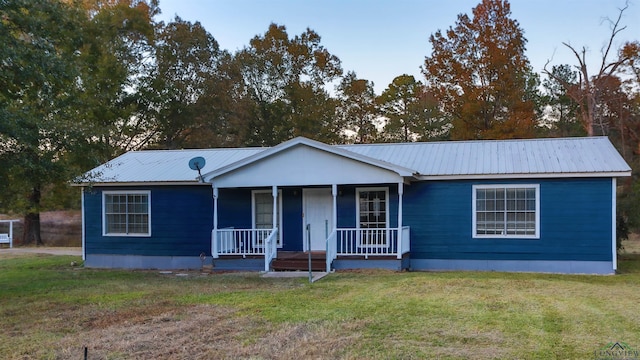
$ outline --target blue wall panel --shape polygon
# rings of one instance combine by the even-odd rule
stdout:
[[[417,259],[524,260],[555,260],[612,261],[611,240],[611,179],[604,178],[590,179],[548,179],[505,181],[437,181],[417,183],[405,187],[403,224],[411,226],[411,257]],[[472,238],[472,185],[477,184],[497,184],[502,183],[540,184],[540,239]]]
[[[302,210],[302,188],[285,188],[282,193],[283,199],[283,222],[282,226],[283,236],[283,246],[282,250],[287,251],[303,251],[303,246],[302,235],[303,231]]]
[[[96,187],[85,191],[85,225],[86,239],[85,246],[87,254],[112,254],[154,256],[198,256],[202,252],[209,255],[211,249],[210,240],[212,225],[212,192],[210,187],[202,186],[149,186],[145,187],[100,188]],[[102,236],[102,190],[150,190],[151,212],[151,236]]]
[[[252,198],[251,191],[246,189],[219,189],[218,198],[218,228],[222,229],[223,228],[232,227],[238,229],[250,229],[252,226],[252,217],[251,213],[252,209]]]

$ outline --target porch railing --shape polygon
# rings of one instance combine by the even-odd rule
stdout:
[[[410,252],[410,245],[411,241],[410,236],[410,227],[408,226],[403,226],[402,229],[402,236],[400,239],[401,245],[400,243],[400,248],[401,250],[398,254],[398,259],[401,259],[403,255]]]
[[[270,237],[277,232],[272,229],[243,229],[225,228],[212,231],[212,256],[217,259],[220,255],[234,255],[238,256],[265,255],[265,245]],[[272,246],[276,246],[274,241]],[[277,239],[275,236],[273,239]]]
[[[278,229],[274,228],[270,235],[269,235],[265,241],[265,272],[270,271],[270,265],[272,260],[277,257],[277,247]]]
[[[337,229],[328,236],[326,246],[326,256],[327,271],[330,271],[332,262],[339,256],[362,256],[366,259],[377,256],[395,256],[398,260],[410,251],[410,226],[405,226],[401,228],[395,228],[341,229]]]
[[[397,256],[401,258],[402,254],[409,251],[407,246],[410,242],[409,235],[409,227],[403,227],[401,239],[398,235],[399,233],[399,228],[379,228],[357,229],[336,229],[336,248],[337,255],[352,256],[363,256],[366,258],[369,256]]]
[[[329,235],[326,241],[326,272],[331,272],[331,268],[333,260],[335,260],[337,256],[336,235],[336,230],[333,230]]]
[[[333,230],[326,239],[326,269],[330,272],[333,261],[339,256],[361,256],[365,258],[380,256],[394,256],[398,259],[410,251],[410,226],[405,226],[401,228],[371,228],[367,229],[345,228]],[[212,231],[212,256],[217,259],[220,255],[233,255],[246,257],[252,255],[265,256],[265,271],[269,271],[270,263],[277,255],[277,247],[278,229],[243,229],[225,228]]]

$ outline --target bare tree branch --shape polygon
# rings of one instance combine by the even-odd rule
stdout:
[[[631,60],[632,57],[627,53],[620,51],[616,60],[612,62],[608,60],[614,47],[614,42],[619,33],[627,28],[620,25],[624,12],[629,6],[628,0],[624,7],[620,8],[616,20],[614,21],[607,19],[611,25],[611,32],[607,44],[602,50],[602,59],[599,71],[596,75],[590,76],[586,61],[586,55],[587,49],[583,46],[580,52],[576,48],[566,42],[561,43],[572,52],[577,61],[578,65],[574,65],[578,70],[579,78],[577,84],[570,84],[554,75],[547,67],[550,61],[547,61],[543,69],[543,73],[561,84],[566,90],[568,95],[579,105],[581,120],[583,126],[589,136],[594,136],[594,126],[598,125],[603,136],[608,132],[608,124],[599,110],[602,106],[600,96],[606,86],[604,83],[606,79],[614,76],[624,64]]]

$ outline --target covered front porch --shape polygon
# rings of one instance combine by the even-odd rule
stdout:
[[[329,235],[324,242],[324,250],[284,251],[278,248],[277,240],[278,228],[270,229],[233,229],[229,228],[214,230],[212,234],[212,255],[216,264],[221,268],[227,267],[268,271],[277,270],[308,270],[310,265],[315,272],[321,270],[328,272],[337,269],[372,268],[386,268],[396,270],[400,270],[408,268],[406,260],[410,250],[410,229],[407,225],[400,228],[379,228],[375,229],[343,228],[332,229]],[[323,269],[317,269],[319,259],[324,261]],[[278,259],[288,266],[274,266]],[[305,240],[310,244],[310,236]]]
[[[212,255],[216,264],[252,262],[254,267],[261,260],[261,270],[271,271],[273,261],[282,251],[324,254],[326,271],[352,266],[362,268],[366,262],[378,261],[378,267],[384,267],[384,261],[390,262],[389,267],[396,267],[397,263],[409,265],[404,259],[410,251],[410,229],[402,225],[404,188],[414,179],[413,173],[409,170],[304,138],[297,138],[203,176],[203,180],[212,184],[214,213],[211,241]]]

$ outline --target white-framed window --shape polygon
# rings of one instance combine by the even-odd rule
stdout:
[[[539,238],[540,230],[540,192],[538,184],[517,184],[501,185],[474,185],[472,198],[473,208],[473,238]]]
[[[108,236],[151,236],[151,206],[150,191],[103,191],[102,195],[103,211],[103,235]]]
[[[366,247],[387,247],[389,235],[388,233],[389,215],[389,191],[387,187],[376,187],[374,188],[356,188],[356,212],[358,217],[356,224],[360,234],[358,238],[359,246]]]
[[[252,227],[255,229],[273,229],[273,201],[272,190],[252,190]],[[277,247],[282,248],[282,242],[282,191],[278,189],[278,197],[277,212],[276,217],[278,222],[277,226],[279,230],[277,237]],[[258,234],[254,241],[254,246],[258,247],[262,247],[266,238]]]

